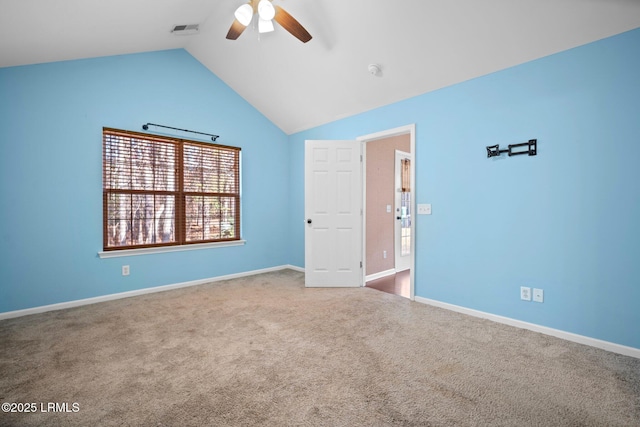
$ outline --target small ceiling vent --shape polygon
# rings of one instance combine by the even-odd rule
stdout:
[[[193,35],[198,33],[199,29],[199,24],[191,24],[187,25],[175,25],[171,31],[174,35]]]

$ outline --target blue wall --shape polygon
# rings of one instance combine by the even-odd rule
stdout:
[[[286,193],[288,160],[287,136],[185,51],[172,50],[159,52],[0,69],[0,283],[0,313],[14,310],[282,265],[287,263],[286,220],[281,213],[289,201]],[[242,215],[244,246],[106,259],[99,259],[97,253],[102,250],[102,126],[141,131],[141,125],[147,122],[220,134],[219,143],[242,147]],[[121,276],[121,264],[131,266],[131,276]]]
[[[304,139],[347,139],[415,122],[417,131],[416,170],[418,203],[433,203],[433,215],[416,217],[416,295],[616,343],[640,349],[640,166],[640,79],[640,29],[286,137],[287,136],[183,50],[178,50],[0,69],[0,312],[288,264],[304,267]],[[137,130],[147,121],[220,134],[220,143],[243,147],[243,237],[248,241],[245,246],[106,259],[96,257],[102,247],[101,162],[101,127]],[[486,159],[485,146],[522,142],[537,137],[539,156]],[[542,287],[546,293],[543,305],[519,300],[519,286]],[[123,278],[119,267],[130,264],[131,275]]]
[[[293,201],[290,218],[292,241],[290,264],[304,266],[304,231],[303,156],[305,139],[347,139],[412,123],[416,123],[416,202],[433,204],[433,216],[416,216],[416,295],[624,345],[640,348],[640,125],[640,33],[639,29],[309,130],[290,136],[290,185]],[[532,138],[538,138],[538,155],[487,159],[485,145],[525,142]],[[519,300],[519,286],[544,288],[544,304]]]

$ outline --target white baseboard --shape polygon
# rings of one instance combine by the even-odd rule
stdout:
[[[286,265],[281,268],[291,269],[295,271],[301,272],[304,273],[305,271],[305,269],[304,268],[292,265]]]
[[[191,281],[129,291],[101,296],[77,300],[25,309],[0,313],[0,320],[14,318],[51,311],[64,309],[103,302],[136,296],[152,293],[165,291],[209,283],[254,275],[286,269],[300,270],[299,267],[288,265],[279,266],[256,270]]]
[[[385,277],[395,274],[396,274],[396,270],[394,269],[391,269],[387,270],[376,273],[371,274],[366,276],[365,279],[366,282],[373,280],[379,279]]]
[[[414,301],[441,308],[489,320],[508,325],[541,333],[581,344],[590,346],[636,358],[640,358],[640,349],[584,336],[556,329],[484,312],[426,298],[416,296]]]

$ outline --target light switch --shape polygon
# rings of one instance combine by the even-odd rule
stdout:
[[[420,215],[431,215],[432,211],[431,204],[418,204],[417,209],[418,207],[418,212],[416,212]]]
[[[386,211],[387,213],[391,213],[392,209],[391,205],[387,204],[389,205],[386,205]]]

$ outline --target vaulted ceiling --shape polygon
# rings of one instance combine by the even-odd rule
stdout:
[[[251,25],[235,42],[225,39],[235,11],[245,0],[0,0],[0,67],[12,66],[177,48],[185,49],[285,132],[289,134],[345,117],[640,27],[640,0],[273,0],[297,19],[314,37],[305,45],[277,25],[274,33],[260,34]],[[200,24],[198,34],[179,36],[171,33],[173,26],[181,24]],[[378,76],[371,75],[366,67],[371,63],[379,64],[382,71]]]

